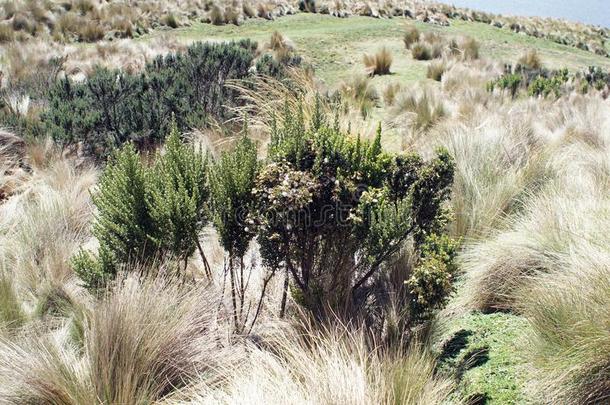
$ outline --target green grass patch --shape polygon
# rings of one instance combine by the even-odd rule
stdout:
[[[525,404],[529,403],[523,391],[527,378],[519,358],[515,356],[515,348],[527,326],[527,321],[523,318],[515,315],[500,313],[488,314],[470,313],[451,321],[438,346],[440,371],[454,377],[457,382],[456,400],[461,399],[467,402],[490,405]]]
[[[362,59],[364,53],[372,53],[385,45],[394,55],[392,75],[374,78],[376,84],[384,85],[392,81],[409,82],[425,79],[427,62],[413,60],[409,52],[405,49],[402,39],[406,24],[414,24],[421,32],[436,31],[450,35],[470,35],[482,43],[481,57],[514,63],[527,49],[536,48],[547,66],[564,67],[579,70],[594,64],[610,70],[610,59],[585,51],[546,40],[515,33],[506,29],[500,29],[487,24],[454,20],[448,28],[399,18],[383,19],[356,16],[343,19],[322,15],[303,13],[270,21],[252,18],[240,26],[230,25],[220,26],[198,23],[186,28],[163,32],[167,35],[175,35],[186,42],[205,40],[225,40],[248,38],[261,42],[268,41],[273,31],[278,31],[293,41],[298,51],[316,70],[317,76],[331,86],[356,74],[365,72]]]

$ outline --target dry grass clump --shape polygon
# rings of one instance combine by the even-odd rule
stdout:
[[[309,331],[300,336],[293,328],[280,328],[264,339],[264,345],[267,349],[253,348],[248,362],[224,371],[228,384],[217,388],[202,383],[178,395],[175,404],[208,403],[231,404],[240,403],[267,404],[437,404],[446,399],[451,391],[451,382],[435,375],[434,358],[420,346],[414,345],[405,352],[386,352],[380,348],[371,347],[367,332],[361,329],[354,331],[339,326],[325,331]]]
[[[470,37],[465,37],[467,38],[463,38],[459,46],[461,53],[462,59],[467,60],[471,60],[478,59],[479,57],[480,46],[479,42],[475,39]]]
[[[403,37],[403,41],[407,49],[410,49],[412,45],[418,41],[419,41],[420,37],[420,32],[415,26],[411,25],[409,25],[406,29]]]
[[[439,59],[441,60],[436,60],[429,63],[427,68],[426,77],[433,80],[437,81],[441,81],[444,73],[451,67],[451,63],[447,60],[443,59]]]
[[[391,73],[390,70],[393,60],[392,54],[387,48],[383,47],[383,48],[373,55],[365,54],[363,60],[366,70],[367,74],[371,76],[380,75],[387,75]]]
[[[86,167],[77,168],[75,161],[61,157],[53,147],[48,145],[33,145],[28,149],[28,160],[31,170],[14,195],[0,206],[0,273],[11,280],[13,292],[20,303],[23,312],[28,318],[42,316],[55,308],[54,302],[64,301],[74,295],[73,275],[69,265],[69,259],[88,238],[88,227],[92,212],[89,200],[89,191],[96,179],[96,170]]]
[[[464,61],[469,61],[478,59],[480,46],[477,40],[470,37],[448,38],[436,32],[431,31],[426,33],[419,37],[419,40],[412,42],[410,46],[412,57],[417,60],[427,60],[441,58]]]
[[[583,241],[586,246],[571,254],[571,266],[551,275],[544,275],[533,279],[522,294],[520,308],[524,316],[529,320],[532,330],[523,349],[534,377],[529,386],[530,390],[537,394],[541,393],[548,403],[559,403],[571,405],[587,403],[604,403],[610,394],[609,364],[610,354],[609,316],[610,310],[610,255],[607,249],[600,249],[601,245],[591,246],[591,241]]]
[[[370,78],[364,75],[356,76],[353,83],[348,82],[341,85],[339,89],[343,108],[337,109],[337,104],[323,91],[310,71],[294,68],[288,68],[288,75],[290,81],[276,79],[268,77],[257,77],[254,82],[242,83],[235,83],[229,84],[240,92],[245,105],[236,108],[235,117],[248,117],[248,127],[253,131],[258,132],[265,141],[270,133],[279,112],[287,106],[292,111],[302,111],[305,122],[310,122],[314,114],[317,99],[322,114],[332,120],[337,116],[341,130],[346,132],[359,133],[364,137],[368,135],[374,135],[377,123],[363,120],[363,110],[366,115],[373,106],[373,101],[378,99],[377,92],[370,83]]]
[[[437,92],[428,87],[412,87],[404,90],[397,96],[395,103],[389,113],[395,123],[399,126],[404,126],[416,134],[430,130],[436,124],[448,113]]]
[[[411,52],[413,59],[418,60],[429,60],[433,58],[432,53],[432,49],[424,42],[419,41],[412,44],[411,48]]]
[[[391,83],[387,85],[383,91],[383,99],[386,106],[392,106],[394,103],[396,99],[396,95],[399,93],[402,88],[401,84],[396,82],[397,83]]]
[[[351,81],[342,83],[339,90],[344,100],[348,102],[365,118],[370,114],[372,110],[377,104],[379,97],[377,91],[368,76],[360,75],[356,75]]]
[[[607,117],[608,106],[595,99],[576,99],[563,102],[553,110],[547,106],[547,112],[537,111],[537,118],[548,117],[549,130],[536,129],[540,140],[547,139],[546,157],[538,163],[551,172],[537,180],[536,189],[531,188],[530,193],[539,192],[534,196],[518,203],[522,208],[506,224],[504,230],[499,231],[488,240],[471,246],[464,254],[464,265],[469,274],[468,288],[471,303],[474,307],[485,310],[502,309],[512,309],[518,306],[521,298],[520,289],[528,284],[529,277],[539,273],[556,273],[572,266],[572,253],[585,244],[591,244],[589,250],[594,258],[597,251],[596,246],[608,246],[609,242],[603,230],[608,228],[610,218],[607,211],[610,186],[607,156],[609,123]],[[544,188],[541,181],[550,178]]]
[[[91,309],[86,311],[81,325],[82,335],[71,334],[68,328],[53,336],[34,332],[25,338],[0,342],[0,400],[4,402],[81,404],[86,403],[115,403],[128,404],[151,403],[182,387],[195,377],[214,376],[211,371],[220,364],[231,365],[231,356],[216,333],[216,321],[217,303],[212,300],[213,295],[201,288],[157,279],[142,282],[132,278],[126,278]],[[83,341],[72,341],[77,336]]]
[[[536,50],[534,49],[529,50],[518,59],[517,64],[525,67],[529,69],[537,70],[542,68],[542,62]]]
[[[225,23],[225,17],[223,9],[218,5],[214,4],[211,9],[210,12],[209,17],[212,24],[217,25],[224,25]]]

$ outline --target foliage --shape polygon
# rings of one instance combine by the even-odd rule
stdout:
[[[174,116],[179,130],[184,130],[196,125],[206,124],[211,118],[223,120],[231,117],[224,106],[234,104],[237,98],[236,91],[224,86],[227,80],[247,77],[254,57],[255,42],[245,41],[218,44],[198,43],[189,47],[185,53],[160,56],[147,66],[142,74],[132,74],[98,67],[85,83],[76,83],[68,79],[62,79],[48,90],[49,107],[43,118],[53,138],[62,145],[81,143],[87,154],[104,158],[113,147],[134,140],[140,147],[159,143],[169,131]]]
[[[446,152],[440,150],[438,157],[430,163],[423,163],[418,157],[402,157],[389,155],[381,151],[381,127],[373,143],[351,138],[323,122],[307,127],[299,113],[286,112],[282,124],[276,127],[271,139],[269,164],[258,177],[255,191],[259,230],[258,240],[261,247],[261,254],[268,263],[283,263],[292,276],[296,293],[303,305],[312,310],[316,316],[323,317],[328,309],[340,314],[353,315],[362,307],[372,285],[389,262],[408,240],[414,240],[417,245],[421,245],[426,236],[441,231],[444,215],[443,204],[447,198],[453,175],[453,162]]]
[[[426,238],[421,248],[421,259],[406,284],[412,297],[412,314],[422,320],[431,315],[431,311],[442,307],[453,290],[453,280],[457,271],[455,260],[457,253],[457,242],[445,235],[432,234]]]
[[[100,179],[99,192],[93,195],[93,201],[98,210],[92,232],[99,242],[99,251],[97,257],[93,257],[90,252],[82,251],[73,259],[74,269],[84,282],[85,286],[93,290],[103,286],[116,275],[120,265],[132,261],[149,260],[156,254],[157,246],[156,240],[157,234],[153,219],[149,210],[147,193],[149,178],[137,152],[132,145],[127,145],[118,152],[113,160],[107,165]]]
[[[522,80],[521,75],[517,74],[506,74],[494,81],[489,82],[487,85],[487,90],[491,92],[496,88],[505,89],[509,89],[511,96],[515,97],[517,93]]]
[[[250,241],[254,235],[248,226],[247,221],[251,215],[254,204],[252,193],[259,166],[257,159],[256,145],[244,134],[238,142],[233,151],[223,153],[218,161],[213,165],[210,175],[210,183],[212,199],[213,218],[214,224],[219,234],[221,244],[230,255],[238,258],[244,255]]]
[[[528,88],[528,94],[531,96],[539,96],[541,95],[545,97],[552,93],[557,96],[561,96],[561,86],[568,81],[568,73],[567,69],[563,69],[556,74],[549,78],[542,77],[540,76],[531,83]]]
[[[158,157],[155,165],[149,168],[144,165],[133,145],[129,144],[123,147],[109,163],[102,174],[98,192],[93,195],[93,201],[98,211],[93,227],[93,233],[100,243],[97,257],[86,251],[81,251],[73,260],[74,269],[89,289],[96,289],[103,286],[116,275],[121,266],[128,264],[139,264],[145,267],[157,258],[167,257],[186,261],[199,245],[199,234],[208,221],[207,200],[209,194],[207,180],[207,159],[191,146],[184,145],[180,140],[175,126],[168,138],[166,153]],[[205,257],[200,249],[205,264]]]
[[[218,161],[213,165],[210,176],[213,216],[214,225],[218,233],[221,244],[229,256],[228,270],[230,277],[234,327],[239,330],[245,327],[249,313],[244,314],[245,289],[247,284],[243,259],[249,244],[254,235],[251,218],[253,214],[254,204],[254,196],[252,192],[259,167],[257,156],[256,146],[247,136],[247,128],[233,151],[223,153]],[[261,299],[265,292],[263,288]],[[240,261],[238,267],[236,261]]]
[[[192,255],[197,245],[202,228],[208,223],[208,212],[206,204],[209,196],[209,191],[207,181],[207,159],[203,154],[196,151],[194,146],[182,143],[175,126],[167,139],[164,155],[159,157],[153,169],[150,184],[150,199],[149,204],[151,215],[157,228],[158,240],[155,242],[177,259],[185,260]]]

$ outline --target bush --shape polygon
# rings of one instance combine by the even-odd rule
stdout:
[[[106,167],[100,179],[99,190],[92,198],[98,210],[93,227],[93,235],[99,240],[99,251],[96,258],[88,252],[82,250],[73,260],[74,270],[82,279],[86,287],[93,290],[105,286],[107,282],[116,276],[120,266],[131,262],[151,260],[157,252],[156,234],[153,219],[150,213],[147,202],[148,176],[133,145],[126,145]]]
[[[427,236],[441,230],[444,216],[443,203],[447,198],[453,175],[453,162],[446,152],[439,152],[438,158],[425,165],[418,159],[408,159],[383,153],[381,149],[381,130],[372,143],[352,139],[326,125],[324,121],[311,124],[309,130],[299,116],[288,113],[272,135],[269,158],[270,163],[259,175],[255,189],[257,221],[259,225],[258,241],[261,246],[261,255],[266,262],[280,264],[292,275],[294,297],[317,317],[324,318],[329,310],[341,315],[352,316],[360,314],[371,288],[387,267],[388,263],[410,238],[420,247]]]
[[[171,123],[174,116],[179,130],[185,130],[194,126],[203,125],[211,118],[223,120],[231,117],[226,106],[236,103],[237,92],[224,86],[227,80],[245,78],[253,61],[256,44],[248,41],[219,44],[199,43],[192,46],[184,53],[161,56],[146,66],[144,73],[135,75],[98,67],[85,83],[75,83],[68,79],[59,80],[48,92],[49,108],[42,117],[54,140],[62,145],[81,144],[87,154],[103,158],[107,156],[112,148],[132,140],[142,148],[159,143],[170,130]]]
[[[487,84],[488,91],[493,91],[496,87],[502,89],[509,89],[512,97],[515,97],[520,86],[522,81],[522,76],[518,74],[508,74],[502,76],[498,79]]]
[[[133,146],[127,145],[121,149],[106,167],[101,177],[98,192],[92,197],[98,211],[93,227],[93,233],[100,243],[97,256],[82,250],[73,260],[74,270],[81,278],[87,288],[94,290],[104,286],[115,277],[120,268],[129,265],[138,265],[144,269],[155,260],[167,258],[186,261],[198,247],[205,265],[207,261],[199,244],[199,234],[208,221],[207,201],[208,193],[206,159],[192,147],[181,143],[175,127],[168,138],[166,153],[158,158],[156,164],[150,168],[145,167]]]
[[[244,134],[232,152],[223,153],[211,169],[210,180],[212,196],[213,221],[219,236],[221,244],[229,256],[228,268],[231,286],[231,293],[234,325],[236,329],[242,328],[246,321],[243,316],[243,308],[246,280],[243,258],[250,242],[255,235],[251,218],[254,214],[254,196],[252,192],[259,167],[257,156],[256,145]]]
[[[393,60],[392,56],[389,50],[384,47],[374,55],[364,55],[363,59],[366,69],[367,73],[372,76],[379,75],[386,75],[391,73],[390,70]]]
[[[209,190],[207,180],[207,158],[195,150],[194,146],[183,144],[180,140],[177,128],[174,127],[167,140],[164,155],[158,157],[156,164],[152,169],[149,194],[150,198],[149,203],[151,215],[156,226],[159,238],[156,242],[163,251],[167,251],[177,260],[186,261],[193,253],[197,247],[207,268],[207,262],[199,241],[200,234],[205,225],[209,222],[209,214],[206,206],[209,195]]]

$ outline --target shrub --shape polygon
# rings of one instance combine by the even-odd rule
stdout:
[[[364,55],[363,59],[366,69],[367,73],[372,76],[379,75],[385,75],[390,74],[390,70],[393,60],[392,56],[389,50],[384,47],[374,55]]]
[[[145,269],[155,260],[168,258],[186,262],[197,247],[209,274],[209,266],[199,242],[200,231],[208,223],[207,200],[209,194],[207,180],[207,162],[205,157],[191,146],[184,145],[179,139],[175,126],[168,138],[165,154],[158,157],[154,167],[146,168],[131,143],[123,147],[109,163],[102,174],[98,192],[92,197],[98,211],[93,227],[93,233],[100,243],[97,256],[82,250],[73,260],[75,271],[83,280],[86,287],[93,290],[103,286],[114,277],[121,268],[127,265],[137,265]]]
[[[420,41],[418,41],[411,46],[411,50],[412,56],[415,60],[428,60],[432,59],[432,51],[428,45]]]
[[[42,117],[54,140],[62,145],[81,144],[87,154],[103,158],[107,156],[111,149],[128,141],[135,141],[141,148],[159,143],[170,130],[171,123],[174,116],[179,130],[205,124],[209,117],[222,120],[230,118],[228,106],[236,103],[237,91],[224,86],[227,80],[247,77],[254,57],[255,44],[249,41],[219,44],[199,43],[188,48],[185,53],[160,56],[146,66],[144,73],[136,75],[98,67],[85,83],[75,83],[68,79],[62,79],[50,88],[48,97],[50,106]]]
[[[413,237],[419,247],[426,236],[436,232],[442,227],[444,211],[441,207],[447,197],[453,174],[453,162],[446,152],[440,152],[437,158],[428,164],[420,164],[418,159],[403,159],[383,153],[381,149],[381,130],[372,143],[351,139],[320,121],[307,129],[300,116],[287,113],[282,124],[272,135],[269,155],[270,163],[259,175],[255,189],[259,229],[258,239],[263,259],[269,263],[284,263],[285,268],[292,276],[294,294],[298,302],[311,310],[316,317],[323,318],[328,310],[348,317],[360,313],[371,286],[384,270],[390,260],[404,245],[408,238]]]
[[[509,89],[510,93],[513,98],[515,97],[522,82],[522,76],[518,74],[507,74],[502,76],[498,79],[487,84],[488,91],[493,91],[496,87],[502,89]]]
[[[420,33],[418,29],[414,26],[410,25],[411,26],[408,26],[403,37],[403,41],[407,49],[410,49],[412,45],[418,41],[419,41],[420,37]]]
[[[430,316],[433,310],[442,308],[453,289],[453,282],[457,269],[455,263],[455,259],[457,255],[457,243],[446,236],[439,236],[435,234],[427,236],[421,248],[421,259],[406,284],[413,298],[411,302],[412,308],[411,313],[420,319],[424,319]]]
[[[210,270],[207,261],[200,244],[199,239],[202,230],[209,221],[209,216],[206,204],[209,196],[207,173],[207,159],[203,154],[196,151],[194,146],[181,143],[177,128],[173,127],[165,146],[165,154],[158,157],[155,165],[152,169],[150,185],[150,211],[160,239],[155,242],[164,250],[168,252],[176,259],[186,261],[193,253],[197,246],[208,274]]]
[[[85,251],[81,251],[73,260],[74,269],[88,289],[98,289],[114,278],[122,265],[139,261],[148,262],[157,254],[156,229],[147,202],[148,185],[149,179],[135,148],[131,145],[127,145],[118,152],[115,157],[106,167],[100,179],[99,190],[92,198],[98,210],[93,227],[93,233],[99,242],[99,251],[96,257]]]
[[[255,235],[253,225],[250,223],[254,207],[254,196],[252,192],[259,167],[257,159],[256,145],[244,134],[232,152],[225,152],[213,166],[210,175],[210,182],[212,201],[213,222],[218,233],[221,244],[229,256],[228,270],[230,277],[234,325],[236,329],[244,327],[246,322],[243,312],[246,278],[243,258],[251,240]]]
[[[224,25],[226,21],[225,20],[225,16],[222,8],[214,3],[210,11],[210,19],[213,25]]]
[[[542,96],[546,97],[552,93],[559,97],[561,94],[561,86],[567,82],[568,78],[568,73],[567,68],[553,75],[549,79],[541,76],[537,77],[528,87],[528,94],[531,96]]]

